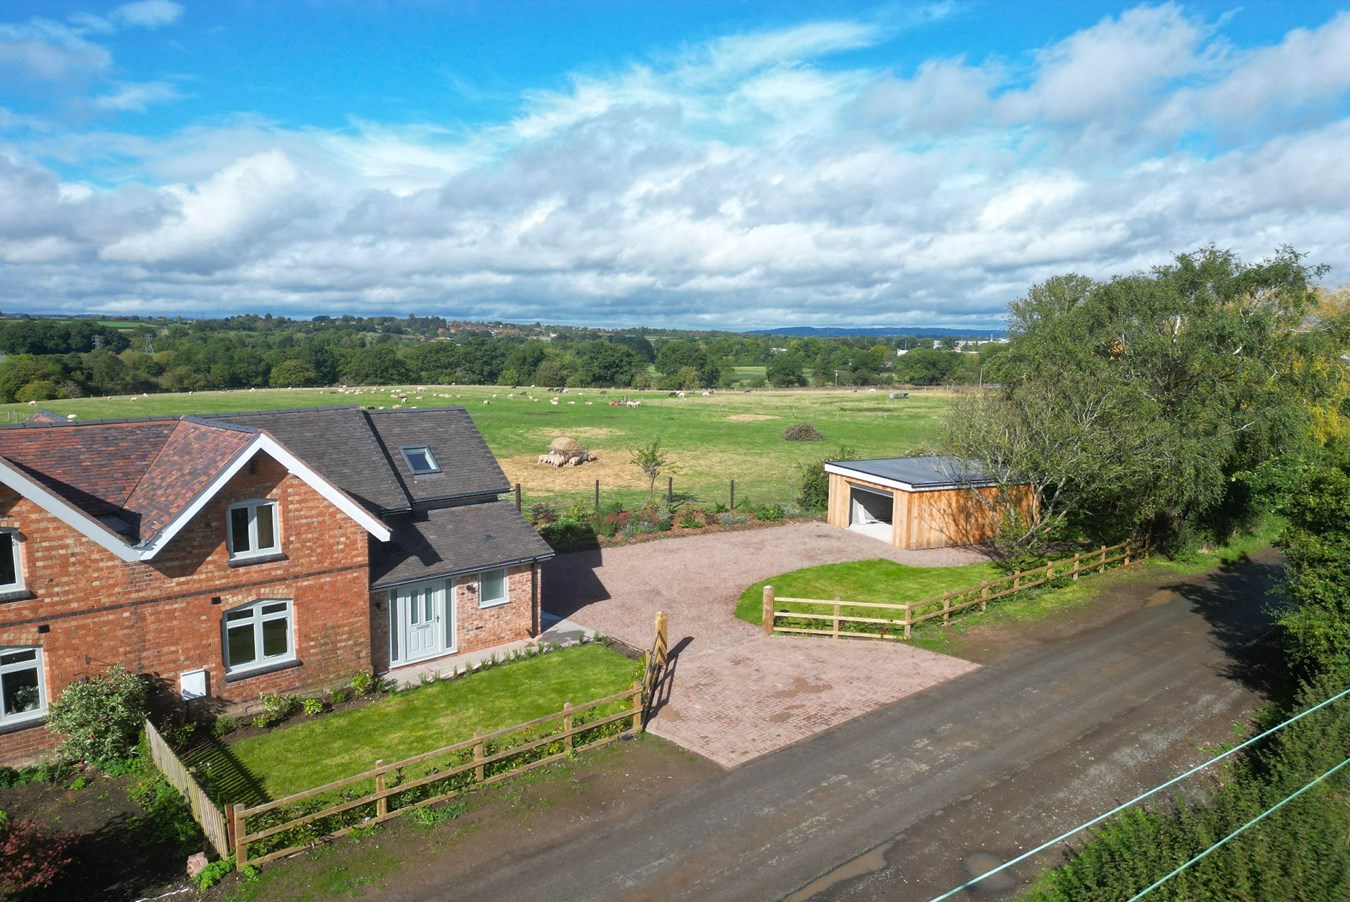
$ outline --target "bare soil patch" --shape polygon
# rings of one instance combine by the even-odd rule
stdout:
[[[607,488],[646,489],[646,482],[640,470],[629,461],[627,453],[617,450],[591,449],[598,459],[580,466],[558,467],[537,463],[538,455],[523,455],[499,460],[503,470],[511,484],[520,483],[529,491],[544,493],[580,492],[593,488],[596,478],[602,481],[602,491]],[[571,434],[576,435],[577,430],[571,430]]]

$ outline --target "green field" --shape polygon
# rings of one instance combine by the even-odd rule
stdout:
[[[908,399],[889,400],[885,391],[821,390],[688,393],[682,399],[666,393],[590,389],[567,391],[555,406],[546,391],[477,386],[416,386],[400,388],[335,389],[291,389],[151,395],[133,400],[126,396],[46,402],[42,405],[62,415],[73,413],[82,419],[193,413],[203,414],[358,403],[372,408],[465,406],[513,483],[521,482],[526,505],[542,500],[557,505],[593,502],[595,480],[600,480],[602,503],[633,505],[647,498],[642,473],[628,461],[632,447],[658,440],[669,453],[677,501],[694,504],[729,503],[730,480],[735,479],[737,506],[792,502],[796,495],[798,464],[828,456],[844,443],[864,457],[896,456],[936,445],[951,396],[940,392],[912,392]],[[600,460],[582,467],[555,469],[534,461],[557,436],[571,436],[597,454]],[[783,429],[801,422],[812,423],[826,438],[821,442],[784,442]],[[0,422],[21,422],[35,410],[28,405],[0,405]],[[640,407],[610,406],[609,402],[625,398],[642,401]],[[661,476],[659,487],[663,493],[667,477]]]

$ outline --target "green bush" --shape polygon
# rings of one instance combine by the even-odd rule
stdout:
[[[235,868],[235,861],[233,857],[212,861],[196,876],[195,882],[198,889],[204,891],[209,889],[217,884],[232,872]]]
[[[146,683],[140,676],[129,673],[119,665],[113,665],[104,674],[87,678],[66,687],[49,711],[48,728],[66,735],[61,752],[72,759],[103,767],[131,757],[138,740],[148,711],[148,696]]]
[[[261,709],[252,719],[254,727],[267,728],[280,723],[297,711],[301,705],[300,700],[293,696],[278,694],[264,694],[260,697]]]

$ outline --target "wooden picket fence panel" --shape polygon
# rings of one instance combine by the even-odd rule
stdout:
[[[301,851],[319,839],[339,837],[359,828],[389,820],[413,809],[447,800],[473,788],[489,785],[643,731],[642,684],[634,681],[630,689],[576,706],[565,703],[561,711],[487,733],[475,733],[473,738],[389,764],[378,761],[373,769],[256,806],[227,805],[236,869],[256,865]],[[249,845],[282,832],[371,803],[375,805],[374,815],[300,844],[272,850],[258,857],[249,857]],[[346,799],[249,833],[248,819],[372,779],[376,790],[359,797]],[[390,800],[414,788],[447,780],[465,772],[472,775],[469,787],[449,790],[396,807]],[[398,783],[399,772],[405,768],[471,749],[474,757],[469,762]],[[484,745],[517,732],[561,720],[562,730],[486,755]],[[485,773],[487,766],[562,741],[563,750],[489,776]],[[608,724],[630,720],[630,726],[619,733],[583,743],[573,741],[577,735]],[[621,711],[577,725],[576,715],[625,699],[629,704]],[[390,786],[390,774],[396,778]]]
[[[221,858],[226,858],[231,854],[232,845],[229,839],[226,815],[214,803],[150,721],[146,719],[144,728],[151,757],[156,766],[166,778],[187,800],[194,818],[200,825],[205,835]]]
[[[1148,542],[1138,543],[1128,540],[1115,546],[1102,546],[1099,550],[1051,562],[1039,567],[1014,573],[918,602],[886,603],[800,598],[775,596],[772,586],[765,586],[763,598],[763,629],[766,634],[790,634],[828,636],[834,638],[910,639],[913,625],[940,617],[946,624],[952,614],[977,605],[984,611],[989,602],[1061,579],[1079,580],[1080,576],[1133,565],[1148,560]],[[779,620],[814,621],[828,623],[828,628],[779,625]],[[777,603],[825,608],[826,612],[778,610]],[[845,609],[869,609],[879,616],[861,616],[843,613]],[[851,624],[880,625],[876,632],[847,628]]]

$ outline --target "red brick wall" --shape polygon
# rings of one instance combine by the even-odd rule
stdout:
[[[181,671],[206,668],[209,693],[221,704],[247,703],[266,692],[295,692],[323,685],[370,667],[368,543],[365,530],[273,459],[259,454],[256,472],[241,471],[151,562],[125,563],[7,488],[0,486],[0,526],[20,530],[26,587],[34,598],[0,603],[0,646],[43,646],[48,704],[66,685],[115,663],[164,678],[176,693]],[[225,610],[263,598],[292,599],[294,649],[302,666],[225,682],[221,625]],[[260,497],[278,500],[281,548],[287,559],[230,567],[226,542],[226,507],[231,504]],[[54,742],[47,728],[40,726],[0,734],[0,762],[24,759]]]
[[[455,604],[457,654],[476,651],[509,642],[532,637],[538,633],[538,612],[534,601],[539,597],[533,583],[534,565],[526,564],[508,568],[508,602],[485,609],[478,607],[478,579],[476,575],[463,576],[455,580],[453,600]],[[389,591],[371,592],[371,616],[370,627],[373,667],[378,673],[389,670]]]

